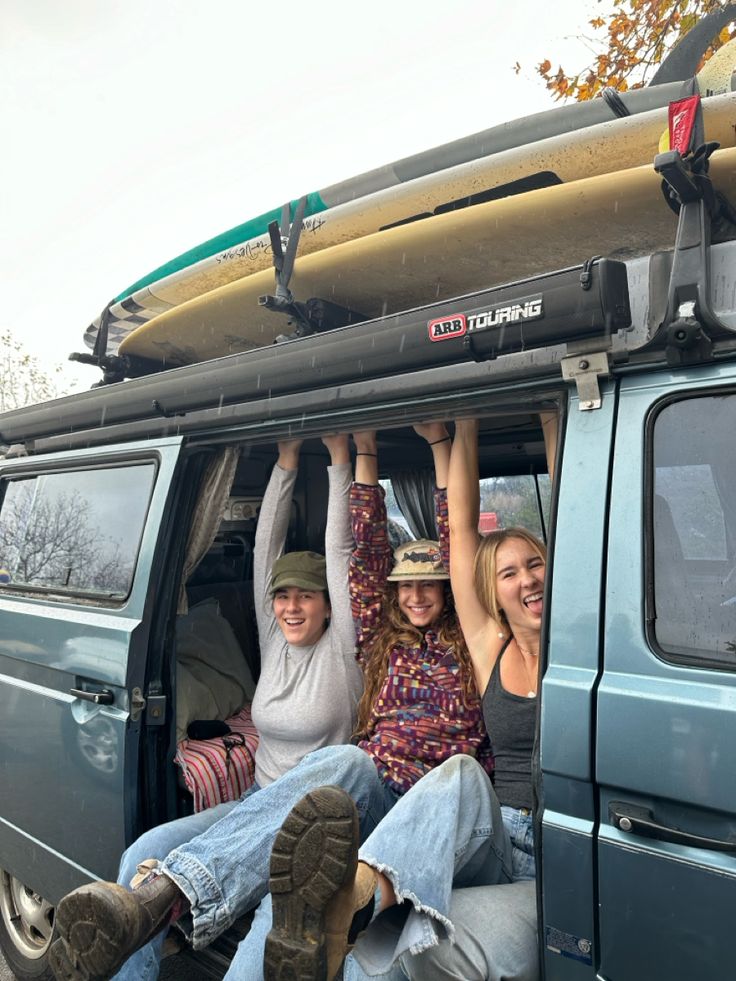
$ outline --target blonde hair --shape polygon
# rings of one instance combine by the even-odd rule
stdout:
[[[363,737],[368,735],[374,704],[388,675],[389,658],[392,652],[398,646],[409,648],[418,647],[423,641],[423,632],[411,624],[398,605],[398,587],[393,583],[387,583],[383,597],[375,634],[368,642],[364,651],[364,691],[358,707],[358,716],[354,736]],[[460,668],[464,705],[469,708],[478,698],[471,661],[457,617],[449,581],[440,580],[444,588],[444,607],[434,628],[439,642],[443,647],[450,648]]]
[[[507,623],[506,616],[499,606],[498,601],[496,580],[497,572],[497,549],[508,540],[517,539],[525,542],[546,562],[546,546],[539,539],[526,529],[521,527],[510,527],[489,533],[481,538],[474,559],[473,574],[476,593],[483,607],[490,616],[499,623]]]

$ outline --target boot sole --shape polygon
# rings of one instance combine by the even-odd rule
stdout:
[[[114,975],[131,954],[129,939],[132,932],[129,892],[121,886],[99,883],[93,883],[76,890],[61,900],[56,911],[55,923],[60,937],[49,950],[49,963],[58,981],[106,981]]]
[[[351,797],[340,788],[328,786],[310,792],[291,811],[274,841],[270,865],[270,888],[273,906],[273,926],[267,938],[264,956],[264,981],[325,981],[327,974],[327,957],[324,936],[326,906],[338,890],[356,875],[359,828],[357,811]]]

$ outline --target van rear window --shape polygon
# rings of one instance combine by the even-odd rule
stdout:
[[[140,543],[155,476],[154,463],[126,466],[51,473],[5,481],[0,517],[0,588],[19,587],[61,593],[83,594],[101,598],[124,599],[130,592]]]

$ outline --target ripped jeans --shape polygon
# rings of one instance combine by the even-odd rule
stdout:
[[[377,917],[357,942],[352,955],[368,976],[386,974],[400,957],[405,970],[411,958],[446,939],[455,940],[455,927],[450,918],[452,888],[488,886],[535,878],[531,814],[511,808],[501,808],[488,776],[474,759],[459,754],[424,776],[389,812],[360,848],[359,858],[387,876],[395,891],[398,904]]]

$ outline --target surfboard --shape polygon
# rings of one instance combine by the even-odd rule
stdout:
[[[564,117],[556,110],[519,120],[412,158],[310,195],[299,250],[302,256],[372,233],[390,225],[428,215],[472,195],[509,195],[560,181],[571,181],[648,162],[654,156],[667,121],[666,98],[658,107],[623,118],[592,122],[581,114],[585,103],[562,108],[569,111]],[[281,217],[278,208],[190,251],[137,283],[109,306],[109,350],[114,350],[128,332],[183,302],[272,265],[270,240],[266,232],[268,221]],[[733,147],[736,95],[730,92],[704,99],[704,121],[708,138]],[[732,44],[718,52],[720,63],[703,71],[703,81],[723,89],[727,85],[725,65],[736,61],[736,46]],[[85,342],[93,347],[100,321],[98,317],[85,332]],[[569,131],[578,116],[584,127]],[[596,114],[611,113],[605,106],[597,105]],[[672,98],[678,93],[662,86]],[[552,128],[555,134],[540,138]]]
[[[305,301],[313,296],[328,300],[373,318],[581,263],[595,254],[622,260],[673,247],[678,220],[662,198],[660,178],[649,165],[574,181],[437,215],[420,222],[402,225],[345,242],[297,259],[290,286],[296,298]],[[140,357],[171,367],[217,358],[268,344],[288,330],[286,318],[259,306],[258,297],[273,290],[273,274],[264,270],[225,285],[171,309],[131,332],[120,345],[119,353]],[[711,175],[716,188],[731,196],[736,190],[736,148],[717,151],[711,159]]]

